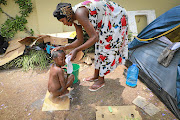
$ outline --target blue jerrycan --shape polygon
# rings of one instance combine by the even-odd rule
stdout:
[[[135,87],[137,84],[139,70],[136,64],[134,64],[132,65],[128,68],[126,81],[126,85],[130,86],[131,87]]]

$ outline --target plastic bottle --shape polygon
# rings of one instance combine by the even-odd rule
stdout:
[[[136,64],[131,65],[128,69],[127,74],[126,85],[130,86],[131,87],[135,87],[137,84],[139,70]]]

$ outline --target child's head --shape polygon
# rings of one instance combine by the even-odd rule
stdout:
[[[65,52],[63,50],[59,50],[57,51],[53,51],[51,54],[52,59],[54,60],[56,64],[60,66],[64,66],[65,64]]]

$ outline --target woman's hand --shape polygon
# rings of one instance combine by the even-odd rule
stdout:
[[[71,61],[73,61],[75,59],[78,52],[77,49],[72,50],[69,54],[70,56],[71,54]]]
[[[65,51],[63,50],[65,50],[65,46],[60,46],[53,48],[51,51],[51,52],[61,50]]]

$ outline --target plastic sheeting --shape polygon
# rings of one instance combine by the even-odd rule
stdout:
[[[179,64],[177,70],[177,99],[178,107],[180,110],[180,61],[179,59]]]
[[[146,43],[149,43],[157,39],[153,39],[164,34],[168,31],[176,28],[177,26],[177,29],[180,25],[180,5],[178,6],[177,6],[171,9],[160,16],[152,22],[147,26],[138,34],[137,38],[134,38],[134,39],[128,46],[129,49],[132,49],[142,45]],[[141,41],[140,39],[146,39],[145,41]],[[146,40],[149,39],[148,41]]]
[[[173,58],[170,63],[168,67],[165,67],[158,63],[157,60],[159,56],[168,44],[167,42],[165,43],[157,39],[173,31],[175,31],[179,30],[180,26],[180,5],[171,9],[157,18],[141,31],[128,46],[129,52],[129,59],[132,63],[136,63],[140,69],[140,73],[139,75],[142,79],[142,80],[160,99],[173,113],[179,120],[180,118],[180,110],[178,106],[180,107],[180,82],[179,69],[178,65],[180,60],[180,50],[176,51]]]
[[[180,58],[180,50],[176,52],[170,64],[167,68],[163,66],[157,62],[157,59],[161,53],[165,48],[168,45],[158,40],[155,41],[149,44],[144,45],[135,49],[129,51],[129,58],[132,62],[137,64],[140,69],[143,70],[146,75],[147,75],[152,79],[163,89],[170,95],[174,98],[177,99],[176,85],[177,75],[177,68]],[[180,90],[180,85],[178,86],[177,86]]]

